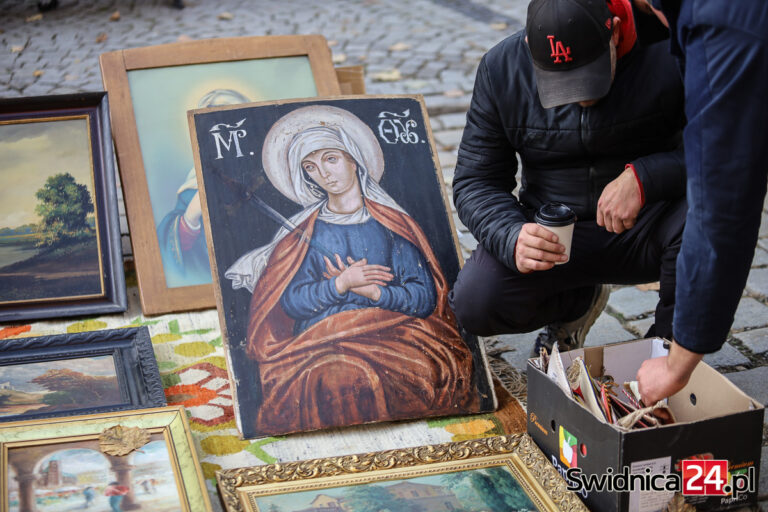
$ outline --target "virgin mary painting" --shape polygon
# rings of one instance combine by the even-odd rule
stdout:
[[[304,208],[286,222],[269,243],[242,256],[224,273],[234,288],[246,288],[252,293],[245,352],[258,363],[262,398],[255,427],[258,432],[274,434],[388,420],[477,412],[479,396],[473,381],[472,354],[457,330],[455,319],[447,304],[448,284],[422,229],[379,184],[385,167],[382,149],[370,128],[350,112],[336,107],[315,105],[295,110],[276,121],[266,136],[261,159],[270,182],[286,197]]]

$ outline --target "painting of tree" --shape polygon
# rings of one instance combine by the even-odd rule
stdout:
[[[52,247],[87,238],[93,235],[94,229],[88,224],[88,215],[94,212],[93,202],[86,186],[76,182],[74,177],[68,173],[61,173],[50,176],[43,187],[38,190],[35,195],[39,201],[35,209],[41,219],[38,231],[39,240],[38,245],[42,247]]]
[[[500,465],[479,470],[458,472],[442,476],[442,481],[446,486],[453,487],[463,484],[468,483],[485,505],[492,512],[527,511],[537,509],[530,499],[514,478],[510,471]]]

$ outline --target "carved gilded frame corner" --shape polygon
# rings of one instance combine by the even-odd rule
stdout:
[[[257,507],[256,500],[260,497],[427,476],[497,466],[507,467],[536,507],[542,511],[588,511],[575,494],[567,490],[565,482],[527,434],[518,434],[428,446],[398,449],[380,452],[217,471],[217,479],[222,500],[228,512],[265,512]]]

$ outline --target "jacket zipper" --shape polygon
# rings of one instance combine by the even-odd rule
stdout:
[[[584,142],[585,134],[585,107],[580,107],[579,132],[579,140],[581,148],[585,155],[587,155],[587,150]],[[591,210],[594,203],[594,168],[590,158],[589,162],[590,164],[588,169],[589,189],[588,196],[589,200],[587,207]]]

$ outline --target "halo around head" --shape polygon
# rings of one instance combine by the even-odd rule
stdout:
[[[347,110],[327,105],[313,105],[294,110],[281,118],[271,127],[265,139],[262,151],[262,163],[268,179],[284,196],[296,203],[300,203],[295,194],[289,170],[288,152],[290,144],[296,134],[313,127],[322,126],[342,128],[358,145],[364,161],[360,162],[367,170],[370,177],[378,183],[384,171],[384,162],[383,153],[376,137],[372,130],[356,116]]]

